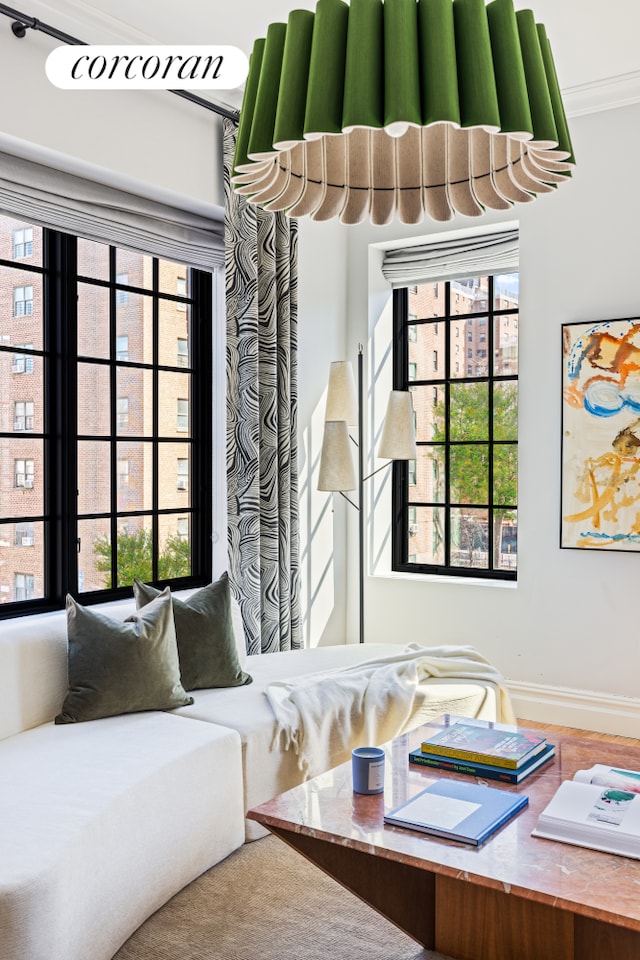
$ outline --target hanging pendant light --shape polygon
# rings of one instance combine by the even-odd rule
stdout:
[[[286,23],[271,23],[266,36],[254,45],[241,113],[232,180],[235,191],[267,209],[324,221],[338,216],[343,223],[390,223],[396,215],[405,223],[419,223],[426,217],[445,222],[457,213],[478,217],[488,208],[502,210],[552,191],[572,173],[573,151],[550,46],[544,28],[529,9],[516,12],[510,0],[415,0],[319,0],[315,11],[293,10]]]

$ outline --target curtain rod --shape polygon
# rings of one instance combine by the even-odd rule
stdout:
[[[10,18],[14,21],[10,27],[17,38],[21,39],[25,36],[27,28],[39,31],[69,45],[88,45],[86,42],[61,31],[52,26],[1,3],[0,4],[0,14]],[[166,91],[180,97],[217,114],[237,122],[239,118],[239,111],[225,105],[199,97],[187,91],[179,90]]]

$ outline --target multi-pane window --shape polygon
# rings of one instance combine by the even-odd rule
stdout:
[[[119,459],[117,462],[117,483],[118,489],[128,486],[129,482],[130,466],[128,459]]]
[[[116,305],[127,305],[129,302],[129,292],[126,290],[116,289]],[[129,285],[129,273],[118,273],[116,276],[116,284]]]
[[[35,467],[34,460],[30,459],[16,459],[14,462],[14,487],[19,488],[31,489],[34,485],[34,479]]]
[[[24,227],[13,230],[13,259],[21,259],[33,256],[33,227]]]
[[[13,355],[11,373],[18,374],[33,373],[34,369],[34,359],[32,355],[16,353]],[[33,349],[33,344],[24,344],[19,347],[25,349]]]
[[[176,291],[178,295],[183,298],[186,298],[187,294],[187,281],[186,277],[178,277],[176,281]],[[183,312],[186,310],[186,303],[182,302],[176,305],[176,309]]]
[[[121,335],[116,337],[116,360],[119,362],[126,362],[129,358],[129,337],[125,335]]]
[[[180,540],[184,541],[188,540],[189,536],[189,522],[188,518],[178,518],[177,523],[177,535]]]
[[[33,311],[33,286],[29,285],[14,287],[13,296],[13,317],[23,317],[32,315]]]
[[[116,414],[118,430],[126,429],[129,423],[129,397],[118,397],[116,403]]]
[[[187,367],[189,364],[189,355],[188,340],[185,338],[177,338],[177,365],[180,367]]]
[[[14,401],[14,431],[33,431],[34,427],[34,405],[33,401]]]
[[[170,261],[43,229],[0,215],[0,271],[7,300],[0,346],[0,490],[0,617],[62,607],[69,591],[86,603],[129,594],[134,575],[155,583],[189,586],[207,582],[211,574],[211,422],[212,276]],[[190,347],[184,362],[177,358],[176,343],[183,339]],[[12,256],[21,243],[33,245],[27,259]],[[187,276],[182,300],[176,294],[176,276]],[[176,491],[176,461],[185,464],[179,469],[180,489]]]
[[[393,565],[396,570],[486,578],[515,579],[517,560],[517,442],[518,274],[508,274],[440,283],[438,328],[433,318],[434,284],[420,284],[415,294],[405,287],[394,292],[394,386],[412,391],[416,418],[417,460],[394,464],[394,515],[399,518],[393,530]],[[457,361],[456,338],[464,336],[467,357],[464,364]]]
[[[188,458],[179,458],[177,461],[177,490],[188,491],[189,465]]]
[[[15,546],[26,547],[33,547],[35,542],[34,529],[34,524],[30,522],[21,522],[15,524],[14,544]]]
[[[15,573],[14,578],[14,596],[16,601],[25,601],[34,598],[35,579],[33,575],[22,573]]]
[[[177,415],[176,430],[179,432],[187,432],[189,427],[189,400],[181,398],[177,400]]]

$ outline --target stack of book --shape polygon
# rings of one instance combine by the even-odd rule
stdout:
[[[555,745],[549,743],[540,732],[495,722],[445,715],[432,722],[434,732],[424,739],[420,748],[411,751],[408,758],[411,763],[427,767],[511,783],[519,783],[554,757]]]

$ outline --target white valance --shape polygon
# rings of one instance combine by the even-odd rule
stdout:
[[[382,267],[384,276],[394,288],[416,285],[422,283],[517,271],[519,258],[519,236],[517,228],[461,238],[437,240],[431,243],[386,250]]]
[[[222,221],[135,195],[126,191],[36,162],[0,152],[0,211],[30,223],[78,235],[88,239],[147,253],[170,260],[209,270],[224,264],[224,225]]]

